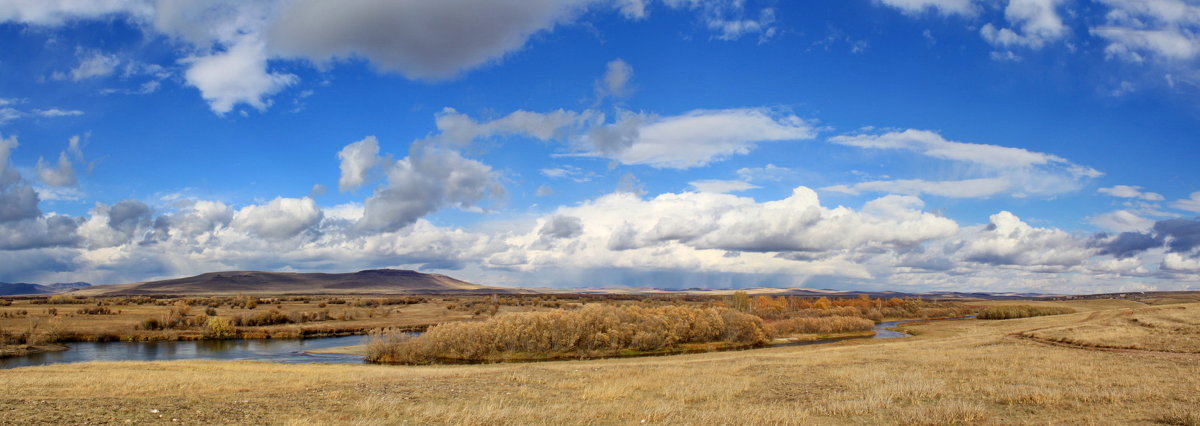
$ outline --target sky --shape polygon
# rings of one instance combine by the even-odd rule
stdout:
[[[122,283],[228,270],[343,272],[374,268],[414,269],[496,286],[709,288],[792,287],[868,290],[1075,293],[1200,289],[1200,2],[1193,0],[856,0],[809,2],[734,0],[363,0],[345,3],[316,0],[0,0],[0,281]]]

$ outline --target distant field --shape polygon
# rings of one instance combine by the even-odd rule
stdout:
[[[1041,343],[1018,336],[1031,330],[1053,330],[1120,316],[1130,307],[1125,301],[1047,302],[1076,309],[1080,313],[998,321],[964,320],[931,322],[910,327],[918,336],[892,340],[858,340],[820,346],[775,348],[647,358],[446,366],[288,365],[248,362],[147,362],[94,363],[0,370],[2,423],[119,423],[132,422],[324,424],[444,423],[467,424],[828,424],[1196,424],[1200,418],[1200,366],[1193,358],[1094,350]],[[1135,318],[1174,318],[1176,313],[1200,310],[1194,303],[1181,311],[1145,311]]]

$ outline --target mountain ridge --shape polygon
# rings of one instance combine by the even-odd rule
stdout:
[[[48,285],[28,283],[12,283],[0,282],[0,296],[27,295],[50,294],[66,292],[91,286],[91,284],[83,282],[46,284]]]
[[[428,274],[410,270],[388,269],[370,269],[348,273],[308,273],[288,272],[232,271],[209,272],[193,276],[153,281],[97,286],[70,293],[83,296],[149,295],[190,295],[275,294],[397,294],[421,292],[462,292],[502,290],[457,279],[442,274]]]

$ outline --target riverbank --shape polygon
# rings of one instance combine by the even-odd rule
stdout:
[[[1089,318],[1089,310],[1072,303],[1082,311],[1078,314],[997,321],[963,320],[904,326],[918,335],[901,339],[852,339],[825,345],[780,347],[674,356],[538,363],[434,366],[307,365],[214,361],[89,363],[0,370],[2,423],[31,424],[154,422],[200,424],[261,423],[302,425],[363,423],[470,424],[678,424],[1026,424],[1186,424],[1200,420],[1200,363],[1175,357],[1075,349],[1032,342],[1011,335],[1030,330],[1074,325]]]
[[[66,351],[70,347],[60,344],[45,344],[41,345],[0,345],[0,358],[24,356],[43,353]]]

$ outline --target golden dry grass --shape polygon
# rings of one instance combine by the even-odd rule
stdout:
[[[1027,331],[1021,335],[1048,341],[1095,347],[1188,353],[1200,353],[1200,304],[1185,304],[1127,310],[1106,311],[1094,313],[1081,322],[1063,326]]]
[[[1021,331],[1066,326],[1087,320],[1089,312],[1065,315],[998,321],[945,321],[916,326],[918,337],[890,340],[860,340],[820,346],[792,347],[648,358],[455,366],[288,365],[249,362],[92,363],[0,370],[6,392],[0,394],[0,423],[171,422],[190,424],[264,423],[289,424],[632,424],[965,424],[1060,423],[1087,424],[1189,423],[1200,417],[1200,362],[1187,358],[1087,350],[1047,345],[1012,337]]]

